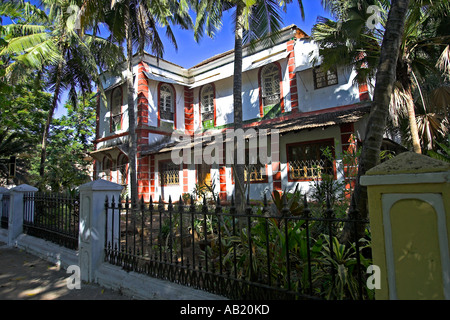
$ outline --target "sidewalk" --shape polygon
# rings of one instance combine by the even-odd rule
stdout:
[[[96,285],[92,284],[81,283],[81,289],[76,289],[70,290],[67,286],[67,280],[70,275],[64,269],[60,269],[55,265],[21,250],[16,248],[7,247],[5,244],[0,242],[0,300],[132,300],[132,298],[123,295],[118,292],[102,288]]]

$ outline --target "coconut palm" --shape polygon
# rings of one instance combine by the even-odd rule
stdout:
[[[132,203],[138,204],[136,161],[137,146],[136,139],[136,119],[134,111],[134,91],[132,66],[132,59],[135,54],[142,55],[147,48],[158,58],[163,58],[164,49],[160,34],[161,28],[165,28],[165,34],[177,49],[177,43],[171,25],[177,25],[183,29],[189,29],[192,25],[192,21],[189,15],[187,2],[183,0],[154,1],[146,0],[105,0],[101,1],[83,0],[81,7],[81,25],[102,22],[106,24],[111,34],[111,39],[121,46],[125,43],[126,49],[127,83],[128,115],[129,155],[130,192]]]
[[[75,27],[72,11],[68,8],[75,3],[68,0],[54,1],[45,0],[41,2],[49,14],[23,1],[11,1],[23,14],[20,23],[13,23],[4,27],[4,31],[6,35],[7,44],[0,53],[0,55],[13,55],[14,59],[7,69],[7,76],[14,78],[23,67],[30,68],[46,73],[48,82],[53,93],[52,102],[48,115],[42,139],[40,169],[40,177],[44,177],[47,144],[50,126],[61,95],[64,90],[69,90],[69,98],[76,103],[76,97],[79,90],[84,94],[91,92],[91,85],[96,82],[101,85],[99,80],[98,65],[112,65],[116,57],[120,55],[120,51],[112,43],[93,35],[80,33]],[[100,60],[93,55],[93,47],[102,47],[103,51]],[[34,12],[40,12],[36,19]]]
[[[420,83],[424,82],[428,74],[442,72],[449,74],[448,65],[448,47],[450,40],[448,33],[449,24],[450,4],[445,0],[440,1],[412,0],[409,6],[397,66],[396,80],[394,92],[392,96],[390,114],[394,125],[398,125],[398,118],[405,114],[409,120],[409,129],[414,152],[421,153],[421,145],[416,120],[414,104],[414,88],[420,89]],[[351,66],[357,71],[356,81],[361,84],[374,79],[380,57],[381,42],[385,33],[385,29],[390,2],[383,0],[326,0],[325,7],[331,10],[335,20],[320,18],[313,29],[313,38],[321,45],[320,54],[323,59],[323,68],[326,69],[337,66]],[[369,8],[374,5],[380,10],[379,25],[370,25],[371,12]]]
[[[360,185],[360,177],[379,163],[379,157],[383,135],[389,111],[389,107],[396,77],[396,68],[403,36],[409,3],[409,0],[393,0],[391,4],[385,27],[384,37],[381,45],[379,63],[376,74],[376,82],[373,99],[372,108],[366,129],[365,138],[358,164],[358,172],[355,189],[352,195],[352,201],[362,218],[367,218],[367,188]],[[341,241],[353,241],[353,224],[346,223]],[[364,230],[359,229],[357,233],[358,238],[364,235]]]
[[[234,130],[242,129],[242,73],[243,45],[244,41],[248,43],[258,41],[264,45],[270,44],[277,38],[279,29],[281,29],[282,21],[280,9],[287,10],[287,5],[293,1],[261,0],[246,1],[238,0],[224,0],[218,1],[204,0],[200,0],[194,3],[194,7],[197,17],[194,29],[194,34],[196,39],[203,35],[204,29],[209,36],[213,37],[215,33],[221,26],[221,21],[223,12],[229,10],[234,9],[234,29],[235,33],[234,52],[233,99],[233,104]],[[237,160],[237,146],[235,143],[234,150],[234,164],[233,171],[235,179],[235,198],[238,212],[243,214],[245,206],[244,164],[239,164]],[[302,18],[304,18],[304,13],[302,1],[298,0]]]

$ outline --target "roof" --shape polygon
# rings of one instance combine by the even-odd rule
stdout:
[[[258,125],[258,130],[263,129],[269,129],[266,134],[270,135],[273,129],[278,129],[280,134],[315,128],[337,125],[356,122],[369,113],[372,105],[369,102],[364,104],[358,104],[332,112],[316,113],[285,120],[277,122],[271,122],[264,125]],[[174,150],[181,150],[184,146],[191,150],[197,143],[202,143],[203,148],[204,147],[214,142],[214,139],[205,141],[193,139],[188,145],[182,145],[177,141],[173,141],[168,137],[162,141],[160,141],[156,144],[144,146],[141,152],[141,155],[146,155],[170,152]],[[227,142],[226,133],[223,133],[223,142]]]
[[[371,106],[370,102],[365,104],[359,104],[353,105],[348,108],[337,109],[336,111],[315,113],[297,117],[278,122],[266,124],[258,127],[261,129],[279,129],[280,134],[295,131],[343,124],[346,123],[353,123],[361,119],[362,117],[370,112]]]

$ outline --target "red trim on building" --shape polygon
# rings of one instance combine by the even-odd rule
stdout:
[[[193,90],[188,88],[189,87],[184,87],[184,104],[185,102],[184,111],[184,115],[185,133],[191,135],[195,134],[194,133],[194,116],[193,95]]]
[[[355,132],[353,123],[348,123],[340,125],[341,138],[342,152],[355,155],[357,150],[357,146],[356,142],[354,138],[354,132]],[[357,163],[351,163],[345,162],[345,157],[342,163],[344,171],[344,177],[346,193],[346,197],[349,198],[351,197],[351,192],[354,188],[356,184],[357,167]]]
[[[295,113],[299,111],[298,97],[297,80],[295,72],[295,55],[294,50],[295,40],[292,40],[287,43],[287,51],[289,52],[288,59],[289,84],[290,88],[291,98],[291,113]]]

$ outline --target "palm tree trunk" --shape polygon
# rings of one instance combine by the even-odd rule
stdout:
[[[236,7],[236,17],[235,36],[234,59],[233,97],[234,113],[234,130],[241,129],[242,127],[242,57],[243,27],[242,7],[239,3]],[[237,144],[234,142],[234,163],[235,191],[236,209],[238,214],[243,214],[245,209],[244,171],[244,164],[238,164],[237,159],[237,154],[243,150],[237,150]]]
[[[418,128],[417,124],[416,117],[413,100],[411,89],[411,87],[409,87],[406,91],[410,98],[407,104],[407,108],[408,118],[410,129],[411,139],[413,146],[414,152],[420,154],[422,153],[420,140],[418,132]]]
[[[380,151],[383,137],[389,112],[389,106],[394,86],[396,75],[397,62],[404,29],[405,21],[409,3],[409,0],[393,0],[390,9],[380,55],[380,61],[376,77],[376,83],[371,113],[368,120],[362,152],[359,161],[358,172],[356,184],[352,197],[352,202],[356,204],[356,208],[361,218],[368,218],[367,201],[367,187],[360,185],[360,177],[364,175],[367,171],[377,165],[380,160]],[[351,240],[353,235],[353,223],[347,223],[344,227],[344,229],[341,241],[345,242]],[[364,236],[364,227],[358,231],[358,236]]]
[[[43,179],[45,172],[46,150],[47,149],[49,132],[55,110],[56,110],[61,88],[61,74],[63,66],[63,61],[58,63],[57,71],[55,89],[53,94],[51,107],[49,111],[44,129],[42,140],[39,173],[41,180],[39,183],[39,189],[44,189],[44,183]]]
[[[127,1],[125,14],[126,28],[127,56],[127,98],[128,110],[129,126],[128,130],[129,140],[129,155],[128,153],[129,161],[130,185],[131,201],[132,205],[137,205],[138,201],[137,183],[136,164],[136,155],[137,151],[136,138],[136,132],[135,125],[136,127],[134,104],[134,91],[132,63],[133,54],[132,49],[131,17],[130,16],[130,3]]]
[[[412,145],[415,153],[422,154],[421,146],[416,119],[416,116],[414,106],[414,99],[412,95],[412,73],[410,64],[403,57],[399,55],[399,59],[397,63],[397,67],[396,74],[397,79],[401,84],[403,88],[404,92],[408,98],[406,103],[409,125]]]

